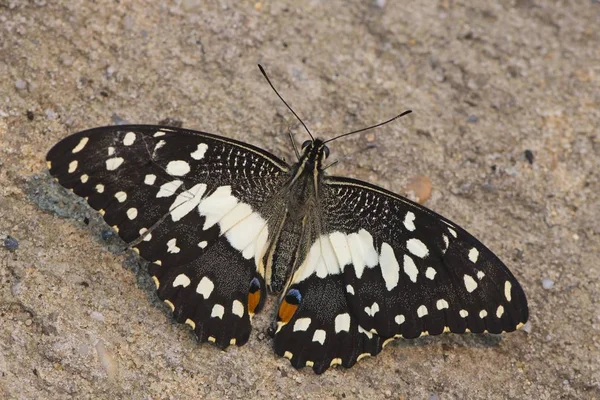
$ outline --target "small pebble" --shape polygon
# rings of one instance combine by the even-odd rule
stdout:
[[[15,82],[15,88],[18,90],[23,90],[27,88],[27,84],[24,80],[18,79]]]
[[[172,127],[181,128],[183,125],[183,121],[168,117],[158,122],[158,125],[168,126]]]
[[[104,316],[100,312],[94,311],[90,313],[90,316],[91,318],[101,322],[104,322]]]
[[[534,160],[534,155],[532,151],[527,149],[527,150],[524,151],[524,155],[526,159],[529,163],[529,164],[533,164]]]
[[[548,278],[543,278],[542,280],[542,284],[543,288],[548,290],[553,288],[554,284],[554,282],[552,279]]]
[[[106,241],[113,237],[115,234],[113,230],[104,230],[101,235],[102,239]]]
[[[375,5],[380,8],[384,8],[386,3],[386,0],[375,0]]]
[[[115,113],[113,113],[111,117],[111,119],[115,125],[125,125],[130,124],[129,121],[125,120]]]
[[[432,394],[430,395],[428,400],[440,400],[440,396],[437,394]]]
[[[27,319],[25,322],[26,327],[27,326],[31,326],[33,322],[31,319]]]
[[[407,194],[411,198],[415,200],[420,204],[424,203],[430,199],[432,191],[432,183],[430,179],[426,176],[417,176],[412,178],[405,187],[403,192]]]
[[[19,246],[19,242],[14,238],[10,236],[7,236],[4,241],[4,247],[8,250],[13,251],[11,250],[16,250]]]
[[[34,120],[34,115],[33,111],[29,110],[27,110],[26,115],[28,120],[30,121]]]
[[[124,29],[128,30],[132,30],[134,27],[134,21],[133,17],[129,14],[126,14],[123,18],[123,25]]]
[[[467,118],[467,122],[470,123],[477,123],[479,121],[477,116],[475,115],[471,115]]]
[[[106,70],[106,75],[108,78],[112,77],[113,74],[115,74],[116,70],[117,69],[111,66],[108,66]]]
[[[532,326],[530,322],[528,321],[529,322],[525,323],[521,329],[528,334],[530,334],[532,330]]]
[[[98,357],[107,374],[110,381],[112,381],[115,379],[117,371],[117,364],[114,359],[113,355],[108,351],[104,345],[104,344],[101,340],[97,342],[95,347]]]
[[[54,111],[50,109],[47,109],[44,111],[48,120],[55,120],[57,117],[57,115]]]

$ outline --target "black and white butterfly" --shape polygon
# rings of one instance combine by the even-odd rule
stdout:
[[[511,332],[528,320],[526,296],[514,276],[489,249],[456,224],[414,202],[379,187],[353,179],[326,175],[323,167],[329,153],[325,140],[315,139],[304,142],[298,162],[291,165],[260,148],[231,139],[186,129],[146,125],[98,127],[69,136],[54,146],[47,155],[50,172],[64,186],[88,201],[129,246],[147,261],[160,298],[171,307],[175,320],[190,325],[201,342],[210,341],[223,348],[233,344],[242,345],[249,340],[252,316],[262,308],[267,292],[280,293],[274,342],[276,353],[289,359],[295,368],[310,366],[319,374],[335,364],[350,367],[363,357],[377,355],[388,341],[401,337],[409,339],[446,332]]]

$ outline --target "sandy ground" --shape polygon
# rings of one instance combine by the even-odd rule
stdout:
[[[473,398],[600,399],[600,30],[600,3],[589,0],[563,2],[532,0],[466,2],[447,0],[426,2],[344,1],[111,1],[107,0],[66,2],[2,0],[0,12],[0,238],[13,237],[0,248],[0,397],[9,399],[350,398],[457,399]],[[426,205],[469,229],[503,259],[524,286],[532,314],[526,330],[502,336],[450,335],[393,343],[377,357],[364,360],[349,370],[333,369],[318,377],[308,370],[297,371],[272,352],[267,313],[257,318],[248,345],[223,352],[210,345],[198,346],[188,328],[172,322],[139,261],[131,254],[119,252],[122,246],[94,212],[48,178],[44,155],[54,142],[81,129],[120,122],[156,123],[168,117],[190,127],[254,143],[290,160],[294,156],[286,134],[289,128],[303,141],[303,131],[260,76],[256,63],[264,63],[277,86],[312,130],[324,138],[380,121],[410,107],[414,114],[378,130],[337,142],[331,151],[338,156],[375,142],[377,149],[357,156],[337,167],[336,174],[354,176],[399,192],[414,176],[425,175],[433,181],[433,195]]]

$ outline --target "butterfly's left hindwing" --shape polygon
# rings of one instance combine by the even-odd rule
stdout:
[[[108,224],[145,259],[151,262],[149,269],[157,285],[159,295],[174,311],[175,318],[192,326],[201,341],[212,341],[223,347],[233,343],[242,344],[247,341],[250,330],[250,315],[261,305],[265,295],[264,272],[260,262],[269,238],[268,213],[286,175],[287,165],[269,153],[249,145],[212,135],[188,130],[153,126],[114,126],[84,131],[66,138],[51,149],[47,157],[51,173],[61,184],[87,200],[94,209],[99,210]]]
[[[290,358],[294,367],[311,366],[319,373],[336,363],[351,367],[363,354],[376,355],[387,340],[400,337],[415,338],[423,334],[437,335],[446,332],[485,332],[496,333],[513,331],[528,318],[527,302],[520,285],[503,263],[488,249],[470,234],[450,221],[423,207],[399,196],[363,182],[345,178],[325,177],[321,188],[323,229],[295,274],[280,308],[279,329],[276,338],[276,352]],[[292,313],[280,313],[294,303]],[[316,337],[323,338],[322,343],[315,343]]]

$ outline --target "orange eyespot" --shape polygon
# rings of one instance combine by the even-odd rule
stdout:
[[[260,303],[261,297],[261,290],[257,290],[254,292],[252,292],[248,294],[248,313],[253,314],[257,308]]]
[[[278,316],[280,321],[284,323],[288,323],[291,319],[296,311],[298,307],[298,304],[292,304],[288,302],[288,301],[284,299],[280,305],[278,312]]]
[[[253,314],[260,310],[262,298],[261,283],[257,277],[254,277],[250,283],[248,297],[248,310],[249,314]]]
[[[288,323],[294,315],[300,304],[302,296],[299,290],[294,288],[294,289],[289,290],[284,299],[281,303],[279,307],[278,313],[279,321],[284,323]]]

